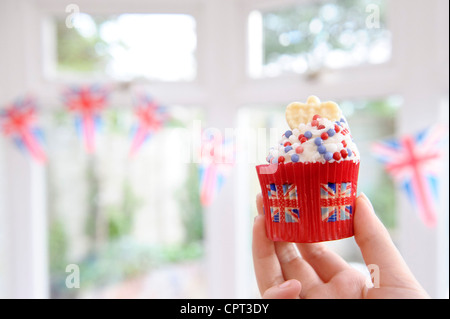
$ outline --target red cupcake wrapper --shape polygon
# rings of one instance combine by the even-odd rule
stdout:
[[[256,168],[262,191],[266,223],[266,231],[268,238],[277,241],[281,241],[302,243],[328,241],[354,236],[353,226],[354,206],[356,198],[359,167],[359,162],[344,161],[339,163],[296,163],[260,165]]]

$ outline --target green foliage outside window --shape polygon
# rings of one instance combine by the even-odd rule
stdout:
[[[98,72],[104,69],[110,56],[107,47],[107,43],[103,41],[99,34],[99,28],[102,22],[98,19],[95,22],[95,33],[88,37],[81,35],[77,28],[68,28],[64,20],[60,20],[56,22],[57,42],[58,71],[79,72]]]
[[[291,6],[274,11],[263,12],[263,65],[275,62],[284,56],[302,57],[311,65],[307,67],[321,67],[327,54],[333,51],[350,52],[358,46],[364,46],[368,48],[378,40],[386,36],[386,23],[385,19],[386,1],[380,0],[337,0],[333,1],[321,1],[310,4]],[[379,11],[379,28],[370,28],[365,24],[370,12],[365,11],[369,5],[375,5]]]

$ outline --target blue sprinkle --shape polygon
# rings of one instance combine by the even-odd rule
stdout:
[[[291,149],[292,151],[292,147],[290,146],[286,146],[284,150],[285,152],[286,153],[290,151]]]
[[[330,152],[326,152],[324,155],[324,159],[327,161],[329,161],[333,158],[333,154]]]
[[[346,122],[344,118],[341,118],[340,121],[341,122],[345,123]]]
[[[293,154],[291,157],[291,161],[294,162],[298,162],[299,160],[299,155],[297,154]]]
[[[312,137],[312,132],[308,131],[307,130],[304,134],[304,138],[305,136],[308,140],[309,139]]]
[[[351,157],[352,155],[353,154],[351,149],[349,148],[347,148],[348,157]]]
[[[319,145],[317,149],[320,154],[325,154],[326,152],[326,147],[323,145]]]
[[[336,132],[335,131],[334,129],[329,129],[327,132],[328,136],[330,137],[334,136]]]
[[[338,121],[334,122],[339,126],[342,126],[340,122]]]
[[[286,139],[287,138],[288,138],[292,135],[292,131],[289,130],[285,132]]]
[[[319,137],[317,137],[314,141],[314,143],[318,146],[320,146],[322,143],[322,139]]]

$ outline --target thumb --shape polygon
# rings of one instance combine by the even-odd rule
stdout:
[[[367,267],[371,264],[378,266],[383,273],[380,277],[381,286],[386,286],[401,282],[405,283],[414,283],[414,285],[418,285],[415,281],[414,277],[397,249],[391,239],[387,230],[375,214],[373,207],[368,198],[363,193],[356,199],[355,220],[354,218],[355,239],[360,249]]]
[[[263,295],[263,299],[299,299],[299,295],[302,287],[300,281],[293,279],[291,279],[280,284],[272,287],[266,290]]]

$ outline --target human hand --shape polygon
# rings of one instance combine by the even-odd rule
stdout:
[[[271,299],[312,298],[350,298],[354,299],[367,298],[430,298],[416,280],[393,243],[385,227],[377,217],[368,198],[363,194],[357,197],[355,209],[354,224],[355,240],[360,249],[366,265],[377,264],[379,271],[379,287],[371,287],[366,284],[366,276],[346,263],[340,256],[333,252],[321,243],[298,244],[282,242],[275,242],[267,238],[265,230],[265,219],[263,213],[263,202],[261,194],[258,194],[256,202],[258,211],[258,215],[254,221],[252,250],[255,272],[258,285],[262,297]]]

